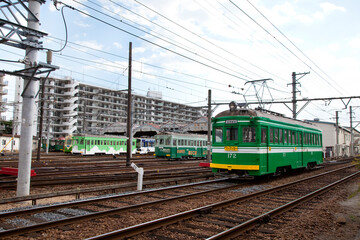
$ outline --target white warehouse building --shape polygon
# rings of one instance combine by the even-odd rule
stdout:
[[[326,157],[346,156],[350,156],[351,136],[351,131],[347,128],[339,126],[338,141],[338,146],[336,140],[337,136],[336,135],[336,124],[331,122],[327,122],[316,120],[307,120],[305,121],[310,122],[322,130],[323,146],[323,151]],[[354,134],[356,134],[354,138],[354,153],[358,155],[358,141],[359,143],[358,137],[357,130],[354,129]],[[335,154],[338,152],[338,155]]]

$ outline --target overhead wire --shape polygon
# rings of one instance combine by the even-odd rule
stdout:
[[[161,67],[150,64],[145,63],[135,60],[132,61],[136,62],[153,67],[155,67],[160,69],[177,73],[197,79],[201,79],[205,81],[204,86],[202,87],[206,87],[207,82],[220,85],[223,86],[224,84],[223,82],[219,82],[207,79],[184,73],[183,73],[166,68]],[[103,53],[107,54],[127,60],[129,59],[113,53],[105,52],[105,51],[93,48],[76,43],[68,42],[77,46],[78,46],[77,48],[73,48],[75,51],[79,51],[85,54],[87,54],[94,57],[101,58],[103,58],[99,56],[82,50],[78,48],[79,47],[83,47],[86,48]],[[288,92],[277,89],[275,89],[270,87],[270,89],[280,92],[284,93],[288,93]],[[217,88],[213,87],[211,87],[220,91],[228,92],[230,91],[221,90]],[[137,70],[133,70],[135,71],[149,75],[152,75]],[[125,69],[127,66],[122,65],[121,67]],[[203,85],[195,84],[194,85],[202,86]],[[161,77],[162,76],[156,75],[153,76],[157,76]],[[76,57],[74,56],[74,58],[78,58]],[[70,45],[69,47],[72,48]],[[182,80],[177,80],[180,81]],[[189,83],[192,84],[194,83]]]
[[[166,16],[151,8],[141,2],[137,0],[134,0],[135,2],[154,13],[158,15],[175,25],[188,32],[214,46],[231,55],[239,59],[256,68],[264,72],[266,72],[272,75],[275,75],[250,62],[245,59],[238,56],[226,49],[212,42],[198,34],[190,30],[176,22],[167,17]]]
[[[134,69],[131,70],[134,72],[139,73],[145,75],[167,80],[178,83],[183,83],[191,85],[200,87],[204,87],[204,86],[193,82],[189,82],[178,79],[168,77],[150,73],[145,72]],[[62,54],[57,57],[64,58],[65,58],[71,61],[76,62],[74,59],[75,59],[92,63],[99,64],[106,66],[113,67],[119,67],[116,65],[118,65],[124,69],[128,67],[115,63],[113,64],[109,64],[102,62],[101,62],[85,59],[78,57]],[[92,67],[100,69],[100,70],[116,74],[120,74],[117,72],[110,71],[100,67],[92,66]],[[228,90],[221,89],[212,87],[212,89],[223,92],[230,93]],[[177,86],[184,87],[182,88],[187,88],[187,87],[177,84]],[[186,92],[182,92],[180,93],[184,93]]]
[[[94,16],[89,13],[83,11],[79,9],[72,7],[75,10],[84,15],[94,19],[105,24],[118,30],[128,34],[134,37],[144,41],[160,48],[179,56],[194,62],[209,68],[227,75],[232,77],[246,81],[249,80],[244,78],[245,76],[244,75],[235,71],[236,73],[244,76],[243,78],[239,76],[208,64],[195,59],[184,54],[178,52],[169,48],[154,42],[133,33],[117,26],[97,17]],[[212,63],[220,66],[226,69],[228,69],[229,68],[216,62],[212,60],[202,56],[196,53],[191,53],[206,60]],[[78,3],[102,14],[114,19],[113,17],[99,11],[88,6],[83,4],[76,0],[72,0]],[[167,42],[166,40],[162,39],[161,38],[150,33],[146,32],[146,33],[164,41]],[[176,46],[188,52],[189,52],[189,50],[185,49],[180,46],[174,45]],[[124,21],[122,21],[115,18],[115,20],[122,22]]]
[[[335,83],[338,87],[342,88],[341,86],[336,83],[336,81],[335,81],[324,71],[311,59],[298,47],[278,28],[261,12],[257,7],[248,0],[247,0],[250,5],[267,21],[285,38],[286,39],[301,53],[324,74]],[[324,80],[329,83],[325,78]],[[343,90],[345,91],[344,88]]]
[[[233,5],[250,19],[263,30],[268,34],[276,41],[287,50],[295,57],[311,70],[322,79],[324,80],[338,92],[341,93],[338,89],[337,89],[328,81],[324,78],[313,68],[307,63],[303,60],[295,53],[282,42],[271,33],[270,32],[270,31],[265,28],[260,24],[252,17],[241,8],[235,3],[231,0],[229,0]]]
[[[252,74],[257,74],[255,73],[250,71],[240,66],[231,60],[227,59],[223,56],[221,56],[210,49],[203,46],[191,40],[186,38],[179,34],[147,18],[118,3],[117,3],[112,0],[109,1],[111,2],[117,6],[122,8],[141,18],[170,33],[181,39],[185,40],[187,42],[192,44],[201,49],[214,55],[215,56],[219,57],[219,59],[223,59],[227,61],[235,66],[240,68]],[[146,29],[155,33],[163,38],[168,38],[163,35],[151,29],[145,27],[123,16],[120,16],[123,18],[132,23],[140,26]],[[91,0],[88,0],[88,1],[101,8],[114,14],[119,16],[120,15],[100,5],[95,3]],[[176,42],[178,46],[179,45],[183,45],[172,38],[171,41]],[[241,74],[245,77],[247,77],[251,79],[250,77],[244,74]],[[191,51],[196,51],[192,49],[191,49]]]

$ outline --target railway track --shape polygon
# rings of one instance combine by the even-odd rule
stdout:
[[[266,190],[246,195],[249,188],[256,192],[262,188],[254,189],[253,183],[249,184],[224,183],[206,186],[194,185],[190,188],[184,187],[183,190],[166,188],[159,190],[155,189],[145,193],[150,195],[129,195],[127,200],[121,199],[107,199],[95,200],[97,205],[86,205],[82,202],[68,210],[59,210],[71,208],[64,205],[51,210],[39,210],[41,213],[35,213],[38,209],[25,212],[14,211],[10,213],[2,213],[0,225],[3,229],[0,233],[0,238],[12,236],[21,240],[20,234],[37,231],[39,232],[25,235],[25,238],[34,237],[39,239],[58,238],[70,238],[75,235],[79,238],[90,237],[105,231],[114,231],[93,238],[96,239],[106,239],[130,237],[137,239],[137,234],[144,234],[145,238],[152,238],[156,236],[166,239],[181,239],[197,237],[201,239],[213,236],[233,228],[240,223],[247,222],[254,218],[265,221],[272,209],[282,206],[329,184],[330,178],[332,182],[356,171],[352,168],[342,168],[342,169],[322,174],[283,186],[271,188],[260,184]],[[44,220],[45,216],[62,214],[64,219],[54,221]],[[240,210],[248,209],[245,213]],[[35,224],[41,220],[41,224]],[[50,227],[53,229],[44,230]],[[153,230],[150,234],[148,230]]]
[[[206,194],[217,191],[221,191],[238,186],[236,183],[226,183],[224,179],[211,180],[157,189],[103,197],[66,203],[64,203],[12,211],[7,211],[0,213],[0,238],[11,236],[18,236],[25,233],[42,230],[52,227],[64,225],[116,214],[127,211],[161,204],[167,201],[174,201]],[[136,200],[139,195],[142,199],[146,198],[148,201]],[[24,227],[24,223],[31,223]],[[54,221],[49,221],[51,220],[58,219]]]
[[[68,176],[66,176],[66,173],[44,174],[44,176],[40,175],[31,178],[31,186],[38,186],[61,185],[69,184],[90,183],[92,182],[97,183],[102,182],[121,181],[125,181],[136,180],[137,174],[131,169],[127,168],[126,171],[120,170],[109,171],[109,169],[105,169],[97,171],[83,171],[72,173]],[[187,176],[208,173],[212,171],[209,169],[204,169],[197,167],[173,168],[166,167],[168,168],[159,171],[159,169],[153,170],[146,170],[144,177],[144,180],[148,180],[170,178],[176,178],[182,176]],[[13,177],[10,178],[8,176],[7,178],[0,180],[0,188],[15,188],[17,183],[16,179]]]
[[[104,234],[89,238],[90,239],[138,239],[139,235],[144,239],[231,239],[238,236],[260,224],[268,223],[272,218],[289,210],[327,191],[333,187],[360,175],[360,171],[354,172],[349,170],[349,168],[343,168],[332,172],[318,175],[307,179],[294,182],[255,193],[242,197],[235,198],[172,215],[136,225],[131,226]]]

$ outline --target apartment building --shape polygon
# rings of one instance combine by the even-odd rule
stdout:
[[[6,81],[5,80],[5,75],[2,73],[0,73],[0,119],[2,120],[6,120],[5,116],[3,115],[7,110],[6,103],[7,105],[7,98],[3,97],[6,96],[8,92],[6,88],[8,86],[8,82]]]
[[[70,78],[61,79],[57,78],[48,78],[45,83],[43,122],[43,136],[47,136],[49,131],[49,138],[64,136],[77,133],[96,134],[103,134],[104,130],[115,123],[127,123],[127,91],[121,91],[90,85],[76,81]],[[181,123],[190,123],[203,116],[204,111],[200,108],[163,100],[160,92],[153,92],[149,91],[147,96],[143,96],[135,94],[132,95],[133,103],[132,108],[133,124],[139,125],[152,124],[160,125],[170,121]]]

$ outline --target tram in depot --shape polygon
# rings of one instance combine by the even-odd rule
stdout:
[[[48,151],[53,152],[59,152],[63,151],[64,144],[65,138],[63,137],[59,137],[61,138],[57,138],[49,139],[49,142]],[[43,139],[42,144],[42,149],[45,150],[46,150],[47,146],[47,140],[45,139]]]
[[[119,136],[108,136],[86,135],[72,135],[74,136],[69,136],[65,138],[64,147],[64,152],[70,152],[74,154],[90,155],[101,154],[113,154],[111,155],[119,154],[127,152],[127,137]],[[132,139],[132,153],[136,153],[136,139]]]
[[[154,153],[155,151],[155,139],[153,138],[137,138],[136,141],[136,153],[139,154],[147,154]]]
[[[244,108],[238,108],[236,102],[230,102],[230,109],[222,112],[215,116],[212,120],[212,160],[210,166],[214,172],[224,172],[235,173],[239,175],[258,176],[269,174],[277,175],[292,169],[304,168],[306,167],[311,168],[323,162],[322,141],[322,132],[309,123],[288,118],[276,113],[259,109],[255,110]]]
[[[155,157],[164,157],[170,159],[177,159],[200,158],[206,158],[207,154],[207,135],[190,134],[176,133],[170,132],[172,133],[161,133],[155,136]]]

